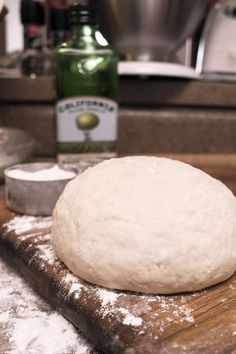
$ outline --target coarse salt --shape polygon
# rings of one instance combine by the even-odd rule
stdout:
[[[75,177],[76,173],[72,171],[68,171],[61,169],[58,165],[54,165],[53,167],[32,172],[26,171],[18,168],[14,169],[8,171],[7,175],[10,177],[22,180],[33,181],[49,181],[65,179],[71,179]]]

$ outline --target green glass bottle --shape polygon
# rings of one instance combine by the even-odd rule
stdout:
[[[96,13],[95,8],[87,5],[74,4],[69,7],[69,19],[71,31],[71,39],[56,49],[55,58],[55,68],[58,99],[57,104],[57,130],[58,156],[60,162],[68,162],[75,161],[83,156],[91,156],[92,153],[110,155],[114,155],[116,148],[117,126],[117,112],[118,108],[115,100],[116,96],[118,78],[117,69],[118,57],[108,45],[97,28]]]

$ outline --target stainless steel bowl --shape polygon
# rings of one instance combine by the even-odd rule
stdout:
[[[15,169],[18,169],[29,172],[34,172],[53,167],[55,163],[40,162],[38,163],[32,163],[15,165],[5,170],[5,186],[6,202],[9,209],[21,214],[37,216],[47,216],[51,215],[57,201],[64,189],[66,185],[72,178],[49,180],[27,180],[16,178],[11,176],[10,172]],[[74,168],[63,168],[61,165],[60,168],[74,172],[76,177],[78,170]]]
[[[110,43],[116,48],[121,57],[131,60],[146,60],[167,61],[176,49],[189,37],[193,34],[207,10],[208,0],[112,0],[91,0],[97,5],[99,10],[101,30]]]

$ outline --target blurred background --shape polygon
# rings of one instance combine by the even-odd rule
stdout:
[[[92,3],[98,8],[100,26],[105,37],[115,48],[119,54],[121,59],[120,72],[126,74],[145,73],[147,69],[151,74],[169,74],[168,67],[151,66],[150,62],[155,63],[176,63],[195,68],[202,34],[208,15],[217,0],[196,0],[191,4],[185,0],[172,1],[150,0],[144,2],[137,0],[120,1],[104,0],[80,0],[79,3],[83,4]],[[8,0],[2,11],[0,37],[0,54],[6,58],[1,58],[0,68],[16,68],[22,56],[16,56],[24,51],[37,49],[44,52],[46,57],[46,50],[54,48],[69,38],[68,7],[74,0]],[[185,76],[192,73],[182,66],[182,68],[172,67],[170,73]],[[39,69],[35,74],[42,75],[50,73],[49,63],[45,63],[46,67]],[[129,61],[133,61],[137,64],[130,69]],[[149,62],[148,69],[145,63],[142,68],[142,62]]]
[[[119,105],[118,154],[168,154],[183,155],[194,160],[197,154],[214,156],[228,154],[235,160],[236,146],[236,97],[235,93],[236,63],[236,0],[145,0],[87,0],[79,3],[92,3],[98,8],[98,17],[101,31],[104,37],[113,47],[119,55],[119,89],[117,98]],[[70,37],[70,30],[68,23],[68,0],[6,0],[1,12],[0,25],[0,126],[20,128],[31,134],[37,142],[35,155],[39,157],[56,157],[55,119],[55,105],[57,98],[52,64],[54,48]]]

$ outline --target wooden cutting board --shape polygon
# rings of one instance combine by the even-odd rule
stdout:
[[[31,218],[23,216],[17,217],[6,208],[2,191],[0,197],[0,254],[6,261],[15,266],[40,294],[54,306],[70,321],[81,330],[101,353],[147,354],[151,353],[166,354],[221,354],[236,353],[236,276],[223,283],[203,291],[190,294],[182,294],[174,296],[151,296],[134,293],[109,291],[84,282],[71,274],[55,255],[50,244],[50,218]],[[108,250],[104,250],[104,256]]]

